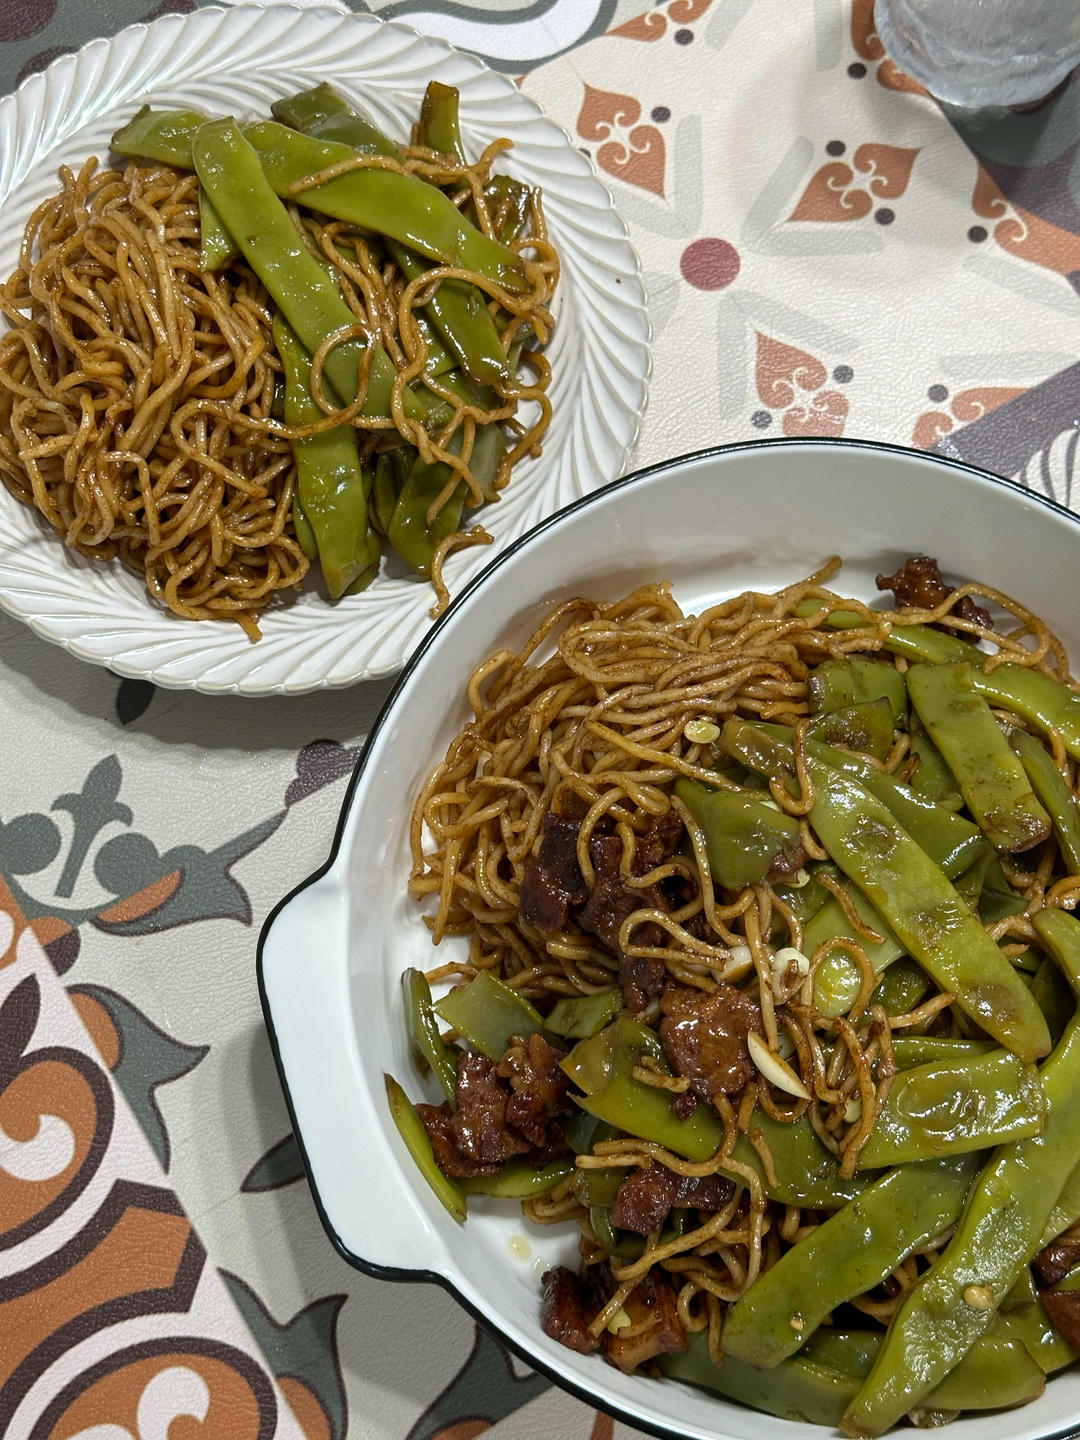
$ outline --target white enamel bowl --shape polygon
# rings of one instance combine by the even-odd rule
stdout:
[[[762,1415],[673,1382],[623,1376],[597,1357],[582,1357],[546,1338],[539,1325],[539,1272],[550,1263],[574,1259],[575,1235],[526,1227],[515,1204],[474,1203],[462,1228],[443,1211],[408,1157],[387,1112],[382,1072],[396,1074],[414,1098],[435,1098],[414,1073],[404,1036],[399,980],[403,968],[437,963],[416,907],[406,897],[409,810],[416,789],[467,716],[462,684],[475,663],[498,647],[521,641],[547,606],[577,593],[611,599],[645,580],[667,578],[690,611],[749,587],[770,589],[799,578],[835,552],[849,559],[834,588],[871,600],[875,574],[913,553],[936,553],[947,576],[981,578],[1015,595],[1052,623],[1080,658],[1079,518],[1006,481],[922,454],[880,446],[809,441],[737,446],[673,461],[618,482],[545,522],[497,559],[445,615],[409,663],[369,739],[349,792],[328,865],[278,908],[261,936],[259,971],[266,1018],[317,1203],[330,1237],[347,1260],[373,1274],[440,1281],[532,1363],[584,1398],[649,1431],[704,1440],[799,1440],[807,1428]],[[962,1419],[949,1428],[950,1440],[1028,1440],[1066,1433],[1080,1415],[1080,1374],[1052,1378],[1042,1399],[1011,1413]]]

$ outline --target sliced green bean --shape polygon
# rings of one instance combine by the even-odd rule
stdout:
[[[968,870],[954,880],[954,885],[972,912],[988,927],[1002,918],[1024,912],[1028,906],[1027,898],[1013,889],[1006,878],[997,854],[989,847]]]
[[[586,996],[560,997],[544,1020],[544,1027],[549,1032],[569,1039],[583,1039],[595,1034],[614,1019],[622,1008],[622,995],[617,988]]]
[[[506,379],[510,371],[501,337],[485,301],[484,293],[475,285],[459,279],[443,279],[424,307],[438,333],[462,366],[475,378],[489,384]],[[403,244],[391,239],[387,241],[388,251],[409,283],[429,270],[429,263]]]
[[[779,811],[770,803],[743,790],[710,790],[692,781],[676,780],[676,791],[703,829],[712,879],[721,886],[738,892],[749,884],[760,883],[779,860],[790,861],[800,850],[800,829],[798,820]]]
[[[593,1154],[596,1145],[604,1140],[615,1138],[618,1133],[615,1128],[579,1109],[565,1121],[564,1132],[567,1143],[575,1154]]]
[[[958,1005],[990,1035],[1027,1062],[1048,1052],[1051,1042],[1040,1010],[998,947],[966,907],[947,878],[873,794],[848,775],[831,769],[809,753],[806,759],[816,798],[809,818],[829,855],[879,910],[906,951],[932,976],[941,990],[954,993]]]
[[[950,878],[963,872],[988,846],[977,826],[963,817],[919,798],[910,788],[890,774],[845,751],[807,739],[807,751],[836,770],[853,777],[883,803],[912,838]],[[793,794],[798,789],[794,776],[793,732],[786,726],[730,720],[724,725],[719,744],[724,751],[762,774],[782,780]]]
[[[1055,763],[1051,755],[1041,743],[1026,731],[1014,728],[1009,735],[1009,742],[1019,758],[1033,790],[1049,815],[1057,843],[1062,856],[1072,873],[1080,875],[1080,807],[1071,789]]]
[[[904,953],[904,949],[876,909],[862,893],[856,890],[847,892],[851,905],[862,922],[882,937],[880,941],[871,940],[856,928],[837,899],[832,895],[804,927],[803,946],[808,958],[827,941],[845,938],[858,944],[865,952],[875,973],[880,974]],[[836,947],[820,962],[814,973],[813,988],[814,1004],[821,1013],[830,1018],[847,1013],[855,1002],[862,986],[862,969],[846,948]]]
[[[966,1410],[995,1409],[1023,1403],[1039,1393],[1040,1383],[1030,1364],[1032,1358],[1043,1368],[1028,1343],[1027,1336],[1036,1334],[1034,1327],[996,1327],[976,1344],[952,1374],[928,1397],[922,1409],[923,1414]],[[855,1379],[865,1379],[881,1346],[882,1334],[874,1331],[840,1331],[821,1329],[806,1346],[806,1359],[835,1369]]]
[[[524,232],[528,219],[532,192],[527,185],[507,175],[499,173],[493,176],[483,190],[497,238],[504,244],[510,245]]]
[[[459,93],[456,88],[435,80],[428,83],[423,99],[417,131],[417,143],[446,155],[463,165],[465,158],[459,123]]]
[[[812,710],[816,713],[829,712],[881,698],[888,700],[894,722],[898,723],[907,714],[907,692],[903,674],[892,665],[858,656],[842,659],[829,659],[816,666],[809,676],[809,690]]]
[[[969,1057],[940,1060],[906,1069],[894,1077],[886,1102],[879,1108],[870,1136],[858,1155],[858,1168],[881,1168],[985,1149],[1040,1133],[1046,1118],[1046,1101],[1035,1065],[1025,1064],[1008,1051],[995,1050]]]
[[[496,409],[501,402],[495,391],[490,387],[474,380],[460,369],[456,368],[439,377],[442,386],[450,391],[461,403],[482,411],[490,411]],[[493,492],[484,498],[495,498]]]
[[[640,1258],[644,1250],[645,1242],[643,1237],[632,1232],[620,1231],[614,1226],[610,1209],[595,1205],[590,1208],[589,1221],[599,1243],[607,1253],[620,1260],[632,1262]]]
[[[1080,1351],[1068,1342],[1054,1326],[1041,1302],[1037,1300],[1032,1305],[999,1314],[988,1338],[998,1337],[1021,1343],[1046,1375],[1080,1359]]]
[[[199,192],[200,242],[199,267],[203,272],[215,272],[223,269],[239,255],[238,249],[204,189],[200,184]]]
[[[687,1159],[704,1160],[714,1155],[723,1143],[724,1131],[720,1117],[711,1107],[700,1105],[683,1118],[672,1109],[672,1096],[666,1091],[635,1080],[631,1071],[644,1052],[658,1059],[664,1055],[657,1036],[624,1014],[613,1023],[590,1038],[579,1043],[562,1062],[562,1068],[585,1093],[582,1108],[621,1131],[661,1144]]]
[[[1080,696],[1044,673],[1030,668],[1006,663],[997,666],[992,670],[976,669],[973,684],[990,703],[1020,716],[1047,733],[1056,732],[1067,750],[1075,758],[1080,758]]]
[[[578,1203],[591,1209],[595,1207],[609,1210],[613,1207],[619,1187],[627,1177],[628,1171],[623,1167],[575,1168],[571,1184],[571,1191]]]
[[[1075,1010],[1075,998],[1069,985],[1054,962],[1049,957],[1044,957],[1028,980],[1029,990],[1044,1016],[1053,1042],[1057,1043]]]
[[[612,1212],[594,1208],[590,1213],[590,1220],[599,1241],[611,1255],[629,1261],[639,1260],[645,1249],[647,1238],[633,1231],[624,1230],[614,1226]],[[689,1227],[686,1222],[688,1212],[684,1209],[674,1209],[669,1212],[669,1220],[677,1223],[666,1224],[659,1234],[659,1244],[664,1245],[686,1233]]]
[[[457,1068],[457,1052],[443,1040],[435,1020],[430,989],[426,978],[422,972],[410,967],[402,975],[405,1004],[406,1028],[415,1057],[431,1068],[452,1107],[456,1108]]]
[[[863,1332],[853,1345],[844,1343],[848,1337],[839,1333],[813,1354],[798,1354],[765,1371],[729,1355],[719,1367],[709,1357],[707,1331],[690,1335],[686,1353],[662,1355],[656,1363],[665,1375],[707,1388],[764,1412],[801,1423],[836,1427],[842,1420],[845,1404],[858,1390],[867,1356],[877,1353],[881,1341],[875,1332]],[[1034,1399],[1043,1389],[1043,1374],[1021,1339],[993,1335],[981,1340],[942,1386],[927,1396],[920,1415],[948,1415],[959,1410],[1004,1409]]]
[[[909,752],[918,761],[908,778],[908,784],[919,797],[950,810],[960,810],[963,805],[963,798],[958,789],[955,780],[944,759],[930,738],[915,711],[911,710],[908,715]]]
[[[969,653],[980,654],[976,647],[928,625],[890,625],[881,639],[882,648],[914,662],[945,663],[968,658]],[[830,630],[875,628],[881,621],[868,619],[860,612],[844,609],[842,600],[838,608],[833,608],[822,622],[822,628]],[[826,602],[814,597],[807,597],[795,605],[793,613],[800,618],[812,618],[840,597]]]
[[[740,1135],[732,1151],[732,1158],[756,1171],[766,1197],[790,1205],[800,1205],[830,1213],[859,1195],[873,1182],[874,1176],[859,1173],[849,1179],[841,1178],[837,1159],[819,1140],[807,1116],[793,1122],[776,1120],[759,1110],[754,1115],[750,1133],[759,1134],[771,1154],[774,1175],[767,1174],[760,1156],[748,1135]],[[738,1183],[745,1183],[745,1178],[732,1170],[730,1177]]]
[[[631,1072],[645,1052],[663,1069],[667,1069],[659,1036],[624,1013],[610,1026],[578,1044],[561,1063],[565,1072],[586,1094],[581,1107],[615,1129],[664,1146],[684,1158],[697,1161],[709,1159],[719,1150],[724,1138],[724,1127],[714,1108],[700,1104],[686,1117],[676,1114],[669,1092],[638,1081]],[[758,1111],[753,1124],[772,1155],[772,1176],[767,1176],[760,1155],[747,1135],[739,1135],[731,1157],[754,1171],[768,1196],[787,1204],[801,1204],[832,1211],[862,1192],[869,1183],[864,1175],[841,1181],[837,1161],[818,1138],[805,1115],[793,1123],[777,1121]],[[747,1183],[737,1171],[726,1172],[738,1183]]]
[[[913,661],[940,665],[964,660],[975,669],[972,684],[992,704],[1021,716],[1045,732],[1056,731],[1070,754],[1080,759],[1080,694],[1039,670],[1007,662],[996,664],[989,670],[985,668],[990,656],[973,645],[930,627],[916,626],[893,626],[881,641],[883,648]],[[832,612],[823,623],[826,629],[867,628],[874,624],[859,613],[840,609]],[[806,619],[825,607],[811,597],[798,603],[793,613]]]
[[[944,1060],[969,1059],[985,1054],[995,1049],[993,1042],[989,1040],[967,1039],[925,1035],[919,1036],[905,1036],[901,1034],[892,1039],[893,1059],[899,1071]]]
[[[424,309],[457,361],[479,380],[490,383],[509,375],[505,350],[482,291],[463,280],[445,280],[437,287]],[[326,83],[272,106],[275,118],[309,136],[350,145],[360,153],[400,157],[401,152],[395,144],[357,113]],[[431,81],[432,101],[426,95],[420,125],[428,113],[440,139],[461,138],[457,128],[457,91]],[[386,248],[409,283],[430,269],[430,263],[403,243],[390,238]],[[442,146],[427,138],[419,141],[441,151]]]
[[[390,1074],[383,1074],[389,1108],[396,1127],[419,1170],[439,1200],[454,1219],[461,1223],[466,1219],[466,1198],[460,1186],[444,1174],[437,1164],[429,1136],[423,1122],[400,1085]]]
[[[376,457],[371,501],[373,517],[376,526],[383,535],[387,534],[399,495],[399,487],[396,467],[390,452],[382,452]]]
[[[424,368],[424,374],[437,379],[449,373],[459,365],[458,357],[448,348],[426,314],[418,311],[415,316],[417,324],[423,335],[427,350],[427,357]]]
[[[1067,1175],[1041,1236],[1037,1249],[1042,1249],[1060,1234],[1080,1220],[1080,1161]]]
[[[766,1372],[733,1356],[726,1356],[722,1365],[716,1366],[709,1355],[707,1331],[689,1334],[686,1352],[661,1355],[656,1362],[664,1375],[705,1388],[769,1414],[801,1423],[835,1426],[858,1386],[858,1380],[799,1356],[792,1357]]]
[[[830,1213],[860,1195],[875,1177],[857,1174],[849,1178],[841,1178],[835,1157],[822,1144],[805,1116],[794,1122],[783,1122],[759,1113],[754,1119],[752,1131],[758,1133],[771,1151],[776,1176],[768,1176],[757,1151],[747,1136],[741,1134],[732,1150],[732,1158],[756,1171],[766,1197],[787,1205],[800,1205]],[[732,1171],[732,1178],[738,1181],[742,1178]]]
[[[839,871],[832,865],[820,863],[806,866],[801,876],[792,881],[772,881],[772,888],[785,905],[789,907],[804,927],[831,897],[831,892],[820,882],[823,875],[839,879]],[[746,774],[742,766],[739,770]],[[736,763],[728,761],[733,767]]]
[[[349,145],[359,151],[398,159],[401,155],[400,147],[382,131],[356,112],[330,84],[325,82],[271,104],[271,114],[276,121],[317,138]]]
[[[785,1252],[777,1262],[759,1276],[728,1313],[723,1332],[724,1353],[768,1369],[796,1352],[838,1306],[878,1286],[907,1256],[950,1228],[958,1218],[979,1165],[974,1156],[959,1160],[940,1160],[896,1167]]]
[[[542,1018],[529,1001],[487,971],[483,970],[465,985],[454,987],[433,1006],[435,1013],[480,1053],[494,1060],[500,1059],[508,1049],[511,1037],[539,1032],[543,1027]]]
[[[300,547],[310,560],[318,560],[318,548],[314,530],[303,509],[297,488],[294,488],[293,496],[292,517],[295,534]]]
[[[196,132],[193,153],[200,181],[242,253],[308,351],[313,354],[327,336],[358,323],[330,272],[305,248],[287,211],[267,183],[258,158],[232,119],[207,122]],[[359,369],[367,345],[364,340],[348,339],[335,346],[326,358],[326,374],[339,399],[351,400],[356,394]],[[381,345],[377,343],[363,413],[371,417],[389,417],[394,368]]]
[[[636,1261],[644,1252],[646,1242],[644,1237],[634,1232],[621,1230],[616,1227],[609,1207],[593,1206],[590,1210],[590,1223],[600,1243],[609,1254],[626,1261]],[[688,1212],[684,1209],[673,1209],[660,1235],[659,1244],[665,1244],[685,1233],[688,1228]]]
[[[699,1161],[711,1158],[723,1143],[723,1128],[711,1110],[701,1106],[684,1118],[677,1115],[666,1092],[636,1081],[621,1072],[612,1075],[608,1082],[581,1101],[582,1108],[622,1130],[661,1145],[688,1159]]]
[[[880,1005],[890,1017],[905,1015],[916,1007],[931,988],[932,982],[919,965],[908,957],[901,957],[884,971],[871,996],[871,1005]]]
[[[449,198],[431,184],[395,169],[368,167],[350,169],[312,186],[307,181],[337,166],[351,166],[358,153],[353,147],[310,137],[269,120],[245,126],[245,135],[259,155],[268,179],[278,194],[337,218],[390,237],[431,258],[456,267],[472,270],[516,293],[525,288],[524,265],[513,251],[469,224]]]
[[[1038,1297],[1038,1291],[1030,1266],[1023,1268],[1017,1280],[1003,1300],[999,1312],[999,1318],[1003,1315],[1018,1309],[1028,1308],[1036,1304]],[[994,1331],[998,1330],[995,1324]]]
[[[1064,1176],[1080,1161],[1080,1108],[1074,1101],[1080,1078],[1080,1018],[1074,1016],[1060,1042],[1040,1069],[1047,1104],[1046,1122],[1040,1134],[998,1148],[978,1179],[952,1240],[904,1301],[893,1319],[870,1376],[844,1415],[844,1429],[851,1435],[879,1435],[931,1392],[994,1323],[996,1312],[1025,1265],[1034,1257]]]
[[[954,887],[973,914],[979,914],[979,906],[990,862],[994,853],[988,848],[974,863],[953,880]]]
[[[627,1013],[621,1013],[611,1024],[575,1045],[560,1063],[564,1072],[588,1096],[604,1088],[618,1071],[630,1072],[643,1054],[665,1066],[663,1045],[657,1033]]]
[[[924,1400],[921,1409],[934,1413],[1001,1409],[1023,1404],[1038,1397],[1045,1387],[1045,1376],[1040,1365],[1020,1340],[990,1333],[976,1342],[952,1372],[945,1376]]]
[[[973,667],[962,663],[942,666],[914,665],[907,672],[908,693],[925,727],[951,769],[971,813],[996,850],[1008,853],[1027,850],[1050,834],[1050,818],[1040,804],[1017,756],[1011,749],[986,700],[972,687]]]
[[[209,119],[203,112],[188,110],[155,110],[145,104],[128,123],[113,134],[109,146],[115,153],[133,158],[154,160],[182,169],[191,170],[195,168],[192,156],[192,145],[196,131]]]
[[[881,1344],[883,1332],[875,1330],[854,1330],[838,1329],[832,1326],[822,1326],[810,1336],[801,1352],[804,1358],[857,1379],[862,1379],[868,1375]]]
[[[395,551],[420,575],[429,576],[435,551],[440,542],[459,529],[467,496],[467,486],[462,480],[436,516],[431,526],[427,522],[428,510],[453,476],[451,468],[446,462],[427,463],[418,455],[399,495],[387,531],[388,538]],[[498,425],[492,424],[478,429],[469,462],[470,468],[482,489],[492,483],[505,450],[505,439]],[[453,453],[460,453],[463,433],[458,429],[446,446]]]
[[[315,539],[320,567],[332,598],[338,598],[359,581],[370,581],[378,573],[381,545],[368,520],[369,477],[360,464],[355,429],[343,424],[308,436],[289,440],[297,469],[296,492],[306,521]],[[311,363],[309,355],[280,312],[273,321],[274,342],[286,374],[285,419],[290,426],[305,426],[324,417],[311,395]]]
[[[1080,998],[1080,921],[1070,912],[1054,908],[1045,908],[1032,915],[1032,925],[1043,946],[1057,963],[1075,995]]]
[[[1040,951],[1032,946],[1028,946],[1020,952],[1010,955],[1010,963],[1019,971],[1033,974],[1038,968],[1043,958]]]
[[[807,733],[820,743],[871,756],[878,761],[885,761],[891,750],[895,739],[893,715],[889,700],[885,696],[828,711],[815,716],[810,723]]]
[[[611,1211],[620,1186],[626,1179],[626,1169],[619,1164],[586,1169],[576,1168],[570,1181],[570,1190],[578,1204],[587,1208],[597,1205]],[[565,1141],[576,1155],[593,1155],[602,1141],[615,1139],[619,1134],[615,1127],[589,1114],[588,1110],[576,1110],[564,1126]]]
[[[355,577],[346,589],[345,594],[352,595],[361,593],[371,585],[378,574],[378,564],[374,560],[372,565]],[[373,541],[378,539],[377,533],[372,532]]]
[[[495,1176],[478,1175],[460,1180],[458,1184],[465,1195],[487,1195],[505,1199],[523,1200],[544,1195],[569,1176],[574,1169],[572,1160],[566,1157],[557,1158],[538,1166],[524,1158],[515,1157],[506,1162]]]
[[[454,474],[446,462],[427,463],[417,454],[397,498],[386,532],[391,547],[418,574],[429,578],[435,552],[440,542],[460,529],[467,488],[465,481],[460,481],[429,527],[427,519],[429,510]],[[450,439],[448,446],[452,453],[461,453],[463,438],[460,428]]]

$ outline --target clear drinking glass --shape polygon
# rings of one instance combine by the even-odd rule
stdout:
[[[963,107],[1008,106],[1036,102],[1049,94],[1080,62],[1080,0],[875,0],[875,28],[891,59],[941,101]]]

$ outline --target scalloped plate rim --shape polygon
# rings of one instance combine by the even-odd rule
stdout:
[[[554,210],[565,210],[567,235],[562,248],[577,262],[614,275],[623,289],[616,327],[621,361],[631,378],[620,383],[621,409],[615,413],[616,435],[606,426],[605,446],[619,455],[611,474],[598,474],[582,442],[580,403],[549,457],[538,482],[535,470],[524,478],[530,493],[521,495],[517,508],[540,512],[510,524],[480,556],[459,551],[471,561],[454,582],[455,591],[466,588],[502,550],[568,498],[558,493],[570,485],[570,501],[624,474],[638,437],[651,374],[651,327],[640,261],[610,195],[591,162],[538,103],[476,57],[435,36],[426,36],[405,22],[327,8],[275,3],[211,6],[133,23],[111,37],[98,37],[25,78],[13,93],[0,98],[0,127],[36,125],[47,133],[44,147],[39,136],[15,186],[3,181],[5,203],[55,158],[66,137],[133,100],[131,90],[109,98],[109,76],[96,76],[59,138],[49,134],[50,116],[62,108],[69,93],[44,106],[60,79],[70,93],[87,63],[104,63],[117,48],[134,54],[154,33],[179,39],[185,32],[207,30],[208,39],[255,22],[257,15],[291,16],[291,33],[304,26],[305,69],[319,66],[307,54],[317,27],[323,40],[349,26],[370,32],[398,31],[406,43],[393,57],[396,62],[418,45],[467,66],[462,85],[494,82],[497,93],[484,103],[513,103],[508,127],[527,166],[560,160],[560,177],[573,184],[589,183],[592,191],[584,216],[602,229],[574,226],[575,202],[553,191]],[[338,688],[396,673],[433,622],[425,615],[432,598],[429,588],[403,620],[400,599],[393,613],[365,624],[361,614],[332,628],[330,620],[308,634],[293,622],[280,634],[273,622],[288,616],[288,608],[263,614],[264,640],[252,648],[238,629],[235,639],[214,621],[198,625],[176,619],[139,592],[137,613],[119,610],[113,622],[101,619],[101,596],[93,589],[98,578],[110,590],[116,575],[121,586],[129,577],[118,570],[95,577],[96,562],[78,559],[90,578],[83,589],[57,567],[52,590],[21,562],[15,545],[0,542],[0,609],[28,626],[35,634],[81,660],[108,668],[124,678],[147,680],[163,688],[193,690],[209,695],[281,696]],[[323,670],[293,684],[288,677],[289,655],[297,651],[303,659],[307,641],[334,651]],[[214,634],[227,636],[210,647],[207,674],[174,673],[179,666],[186,670],[212,623]],[[594,313],[602,301],[607,317],[613,302],[571,264],[565,268],[583,288]],[[590,239],[601,238],[619,254],[621,268],[578,252]],[[169,68],[165,46],[155,68],[165,70],[164,85],[191,83],[190,65]],[[343,657],[350,643],[345,632],[355,624],[366,650],[362,662],[350,666]],[[604,339],[607,321],[595,331],[579,328],[576,349],[581,355]],[[112,624],[120,634],[97,646],[83,632]],[[0,505],[21,519],[28,514],[10,494],[0,488]],[[595,401],[584,359],[577,364],[575,393],[586,387]],[[554,138],[530,159],[530,135]],[[53,537],[35,513],[26,520],[41,527],[38,533],[53,549]],[[218,84],[228,84],[227,65],[211,73]],[[21,234],[24,211],[4,228]],[[175,647],[188,637],[183,625],[193,632],[182,654]],[[152,93],[153,72],[138,87]],[[154,660],[152,650],[167,647],[166,659]],[[409,619],[408,634],[393,640]],[[81,592],[82,610],[70,603]],[[413,582],[389,581],[398,589]],[[107,100],[94,99],[103,86]],[[150,649],[151,661],[138,659]]]

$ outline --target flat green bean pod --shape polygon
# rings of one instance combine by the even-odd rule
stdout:
[[[998,851],[1027,850],[1048,836],[1051,821],[1036,797],[1022,765],[1014,755],[986,700],[974,689],[974,667],[961,663],[946,666],[912,665],[907,672],[907,689],[926,729],[955,776],[963,796],[982,831]]]
[[[346,424],[290,440],[297,468],[297,501],[314,542],[322,573],[332,598],[337,598],[372,580],[378,572],[381,545],[368,520],[368,498],[372,479],[360,463],[355,430]],[[288,424],[301,428],[324,418],[311,393],[311,358],[280,313],[274,319],[275,344],[286,373],[285,417]]]
[[[1023,984],[983,928],[968,911],[945,876],[875,797],[851,777],[830,769],[811,755],[807,764],[814,786],[813,823],[830,854],[882,913],[894,934],[911,954],[979,1025],[1022,1059],[1030,1061],[1046,1054],[1051,1046],[1045,1021]]]
[[[745,1293],[730,1311],[724,1331],[724,1352],[767,1369],[801,1348],[827,1317],[847,1300],[872,1290],[889,1276],[911,1252],[946,1231],[959,1217],[978,1166],[977,1159],[931,1161],[893,1169],[818,1227],[803,1243],[794,1246]]]
[[[844,1432],[856,1436],[878,1435],[926,1397],[951,1372],[976,1341],[991,1329],[998,1309],[1025,1266],[1034,1257],[1060,1187],[1060,1177],[1080,1163],[1080,1107],[1074,1102],[1080,1080],[1080,1016],[1073,1016],[1062,1039],[1040,1070],[1047,1106],[1046,1123],[1038,1135],[999,1147],[981,1173],[953,1239],[907,1298],[894,1318],[870,1375],[843,1417]]]

